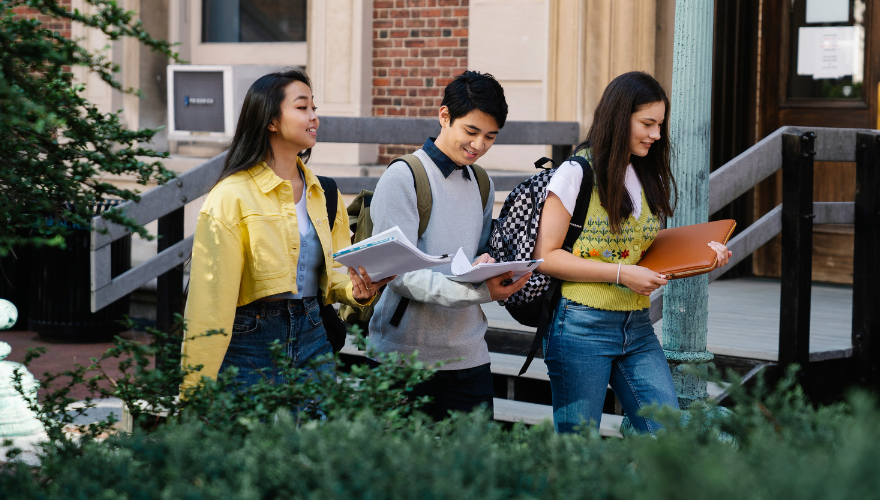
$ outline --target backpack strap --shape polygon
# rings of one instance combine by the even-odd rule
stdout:
[[[571,253],[574,245],[583,230],[583,224],[586,218],[593,189],[593,173],[590,163],[586,158],[579,156],[573,156],[564,161],[575,161],[583,168],[583,175],[575,206],[570,221],[568,230],[562,247],[565,251]],[[561,280],[553,278],[541,299],[543,301],[537,329],[533,342],[525,362],[518,375],[525,373],[535,356],[549,330],[551,317],[561,296]]]
[[[583,230],[583,224],[586,218],[593,189],[593,171],[588,160],[581,156],[572,156],[565,161],[576,161],[583,168],[583,176],[580,189],[572,215],[568,230],[562,248],[567,252],[571,253],[574,245]]]
[[[332,231],[335,222],[338,199],[338,189],[335,180],[329,177],[321,176],[316,176],[318,179],[325,195],[326,209],[328,216],[330,230]]]
[[[483,210],[485,210],[488,202],[490,183],[488,174],[483,168],[476,164],[472,164],[471,167],[474,172],[480,192]]]
[[[405,162],[411,170],[414,180],[419,218],[418,237],[421,238],[427,228],[430,218],[432,206],[432,195],[429,181],[426,170],[418,157],[413,154],[407,154],[395,159],[391,163],[401,160]]]
[[[320,313],[328,341],[331,345],[334,354],[339,353],[345,344],[347,328],[337,314],[331,303],[327,304],[323,304],[323,299],[319,299]],[[317,176],[325,195],[325,200],[330,230],[334,227],[338,204],[338,188],[335,180],[329,177],[321,176]]]

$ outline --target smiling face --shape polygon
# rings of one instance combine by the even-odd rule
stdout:
[[[451,122],[447,106],[441,106],[439,114],[440,122],[442,129],[434,144],[445,154],[458,165],[471,165],[484,154],[485,154],[494,143],[499,129],[497,122],[492,116],[475,109]]]
[[[648,153],[652,143],[661,138],[661,126],[664,120],[666,106],[662,101],[646,105],[632,114],[631,117],[630,137],[629,144],[631,154],[641,157],[645,157]]]
[[[316,142],[316,132],[319,125],[319,119],[315,113],[316,109],[311,90],[304,82],[294,81],[285,87],[285,97],[281,104],[279,116],[272,120],[268,126],[270,133],[270,143],[274,151],[278,151],[278,148],[291,148],[298,152],[308,149],[314,146]]]

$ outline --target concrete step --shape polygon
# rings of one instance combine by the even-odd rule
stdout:
[[[530,425],[534,425],[546,421],[552,422],[552,407],[543,405],[505,399],[495,398],[493,402],[494,406],[494,417],[495,421],[512,422],[521,422]],[[607,437],[616,437],[621,438],[620,427],[624,416],[602,413],[599,429],[600,435]]]

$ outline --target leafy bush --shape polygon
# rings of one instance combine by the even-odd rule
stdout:
[[[337,381],[311,381],[280,386],[262,380],[246,392],[227,391],[228,379],[208,384],[185,401],[175,402],[168,394],[182,378],[182,372],[152,369],[149,359],[158,352],[178,353],[171,342],[142,345],[119,340],[117,347],[89,366],[71,371],[72,379],[86,382],[99,393],[121,396],[135,409],[134,398],[144,398],[156,405],[169,405],[170,417],[159,426],[150,412],[142,412],[133,434],[111,433],[102,441],[93,438],[110,427],[110,422],[98,424],[73,438],[61,431],[61,422],[70,422],[72,414],[61,411],[67,384],[49,392],[42,416],[52,429],[53,440],[44,446],[39,469],[13,462],[0,469],[0,489],[6,498],[182,498],[195,499],[236,498],[628,498],[782,498],[880,498],[880,410],[872,397],[854,392],[845,404],[814,408],[794,383],[794,370],[772,391],[760,384],[750,393],[731,385],[737,411],[723,419],[712,405],[690,412],[688,420],[672,409],[647,409],[667,427],[656,437],[638,436],[625,439],[603,439],[592,429],[580,435],[556,435],[550,425],[504,428],[484,412],[457,415],[437,424],[412,411],[420,402],[406,400],[406,388],[431,375],[412,359],[388,358],[381,368],[353,367]],[[126,375],[102,388],[101,363],[121,360]],[[283,362],[279,365],[289,378],[297,372]]]
[[[847,403],[814,410],[796,389],[784,386],[754,404],[754,394],[739,403],[738,410],[721,426],[736,442],[718,440],[718,429],[695,425],[679,426],[674,412],[658,412],[669,428],[656,438],[603,439],[591,431],[581,435],[556,435],[549,426],[502,428],[483,414],[460,414],[440,424],[406,426],[389,431],[387,421],[368,412],[298,425],[291,413],[280,411],[272,421],[250,427],[250,432],[231,434],[187,418],[153,430],[112,436],[103,442],[87,441],[78,445],[79,457],[73,461],[53,452],[43,457],[43,467],[36,471],[14,464],[0,474],[0,489],[9,498],[178,498],[199,499],[230,498],[482,498],[652,498],[796,498],[800,499],[873,498],[880,496],[880,413],[874,400],[855,393]]]
[[[137,89],[124,89],[115,78],[118,67],[102,56],[83,49],[77,42],[54,31],[41,21],[17,13],[23,8],[31,9],[44,19],[75,23],[103,32],[111,40],[129,37],[160,53],[176,58],[168,42],[154,39],[145,32],[135,13],[122,9],[114,1],[84,0],[96,10],[92,15],[69,9],[56,0],[0,0],[0,158],[0,193],[0,256],[4,256],[16,245],[63,245],[70,226],[90,227],[95,204],[106,199],[138,200],[137,192],[118,188],[100,178],[107,174],[132,174],[142,185],[151,180],[165,182],[174,175],[157,161],[145,162],[143,158],[158,158],[166,156],[143,146],[158,131],[154,129],[128,130],[121,124],[119,113],[102,113],[82,95],[84,84],[75,81],[71,68],[82,67],[115,89],[137,95]],[[105,215],[107,219],[121,224],[145,237],[149,237],[145,230],[123,214],[112,210]],[[61,220],[63,224],[48,224],[49,219]]]
[[[115,346],[86,365],[77,364],[74,369],[55,374],[43,373],[41,379],[42,400],[30,407],[45,425],[50,439],[56,443],[68,443],[67,430],[76,427],[78,439],[92,439],[113,431],[117,423],[114,419],[76,426],[74,421],[94,407],[96,399],[114,397],[122,400],[136,427],[149,430],[171,421],[196,420],[206,427],[227,434],[246,434],[261,423],[272,421],[279,411],[291,412],[296,425],[309,420],[348,417],[368,412],[383,418],[389,428],[408,424],[413,411],[425,402],[405,397],[407,392],[437,371],[416,360],[416,356],[370,352],[371,357],[383,362],[376,370],[360,364],[346,368],[337,357],[336,366],[347,369],[338,382],[334,376],[326,373],[306,378],[303,370],[295,368],[292,360],[285,356],[286,346],[277,341],[269,345],[275,369],[281,379],[298,381],[294,383],[278,383],[266,376],[250,387],[237,386],[233,381],[238,371],[234,367],[221,373],[216,380],[202,379],[202,385],[178,399],[178,389],[185,376],[201,366],[181,367],[180,336],[150,329],[154,342],[142,343],[116,337]],[[76,400],[70,396],[73,388],[84,384],[91,395],[74,410],[69,409]],[[26,366],[45,352],[45,347],[28,351],[25,361]],[[122,374],[117,380],[109,377],[105,368],[112,362]],[[365,340],[358,328],[353,326],[352,332],[361,348],[366,348]],[[178,331],[186,331],[178,314]],[[201,335],[224,335],[213,330]],[[318,358],[315,365],[326,361]]]

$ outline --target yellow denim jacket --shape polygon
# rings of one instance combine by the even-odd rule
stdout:
[[[205,365],[200,371],[189,375],[182,384],[181,392],[196,385],[202,376],[216,379],[230,341],[236,308],[270,295],[297,290],[296,275],[300,241],[294,197],[290,182],[281,179],[263,162],[247,170],[237,173],[219,182],[209,193],[199,213],[193,245],[188,298],[185,313],[187,331],[182,346],[183,366]],[[324,271],[319,280],[319,288],[324,304],[338,302],[361,307],[352,294],[352,285],[348,274],[336,271],[341,265],[333,260],[332,253],[351,244],[347,211],[340,195],[332,234],[329,226],[324,192],[318,178],[299,160],[298,165],[304,174],[307,211],[324,249]],[[222,330],[226,334],[202,335],[208,330]]]

